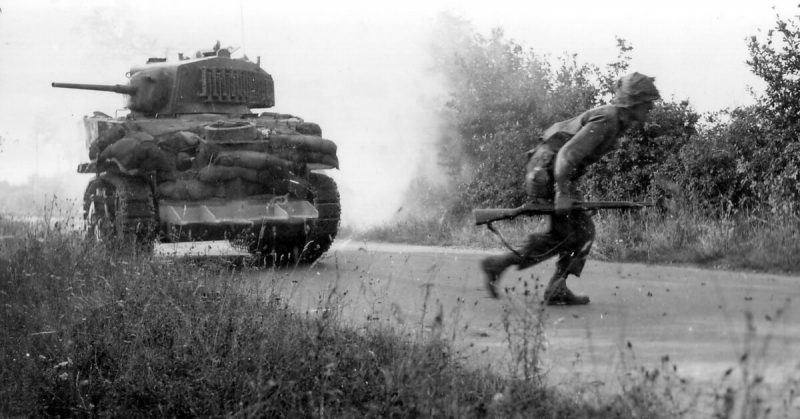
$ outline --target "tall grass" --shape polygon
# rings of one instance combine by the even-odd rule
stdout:
[[[684,208],[669,212],[661,212],[654,209],[624,212],[603,211],[594,217],[597,231],[591,257],[604,261],[689,264],[718,268],[752,270],[774,272],[800,272],[800,216],[778,212],[761,214],[739,213],[705,214],[698,210]],[[474,225],[473,220],[467,217],[457,220],[441,218],[406,219],[392,222],[364,231],[353,232],[355,236],[362,239],[414,244],[456,246],[489,249],[498,249],[502,247],[501,241],[484,227]],[[513,246],[520,247],[529,233],[546,229],[547,217],[523,217],[515,220],[496,222],[495,226]]]
[[[706,215],[693,211],[682,211],[676,214],[660,214],[654,211],[642,213],[612,214],[601,214],[597,221],[598,229],[595,248],[595,257],[611,261],[635,261],[639,262],[692,264],[717,268],[752,270],[774,272],[800,272],[800,259],[796,256],[800,250],[800,219],[793,214],[770,213],[761,215],[745,213],[740,214],[726,213]]]
[[[51,222],[38,226],[3,226],[16,231],[20,238],[0,248],[0,307],[0,416],[113,416],[117,417],[170,416],[301,417],[630,417],[636,412],[624,394],[617,398],[594,398],[548,387],[535,367],[543,336],[526,323],[514,330],[514,320],[506,320],[513,333],[524,374],[509,377],[490,371],[469,369],[454,353],[446,339],[426,333],[410,340],[383,326],[356,330],[342,325],[332,308],[313,315],[294,312],[285,301],[267,291],[257,294],[241,284],[241,272],[224,263],[154,259],[122,244],[100,246],[83,240],[79,231],[47,227]],[[261,271],[265,281],[281,281],[281,269]],[[646,417],[667,417],[657,409],[648,407]]]

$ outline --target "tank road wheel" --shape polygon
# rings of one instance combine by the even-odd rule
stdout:
[[[84,217],[86,224],[88,238],[95,241],[111,243],[119,239],[124,244],[134,243],[139,250],[149,253],[153,250],[157,222],[152,191],[147,183],[137,178],[112,175],[104,175],[92,180],[87,187],[84,197]]]
[[[331,246],[338,232],[341,214],[340,198],[337,186],[333,179],[326,175],[317,173],[312,173],[308,176],[314,198],[313,203],[319,213],[319,218],[309,223],[305,246],[299,258],[299,263],[309,264],[315,261],[325,253]]]

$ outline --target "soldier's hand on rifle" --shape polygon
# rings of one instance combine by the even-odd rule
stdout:
[[[574,203],[578,201],[575,197],[570,194],[557,192],[555,200],[555,209],[556,213],[563,213],[569,211],[573,207]]]

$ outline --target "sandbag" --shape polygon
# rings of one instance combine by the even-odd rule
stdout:
[[[274,148],[291,147],[309,151],[316,151],[329,154],[335,154],[337,151],[337,146],[333,141],[310,135],[290,135],[274,134],[269,136],[269,141],[272,143]]]
[[[273,150],[273,154],[278,157],[285,160],[295,162],[303,162],[302,157],[304,153],[294,148],[281,148]]]
[[[181,131],[158,137],[157,142],[159,146],[166,151],[174,153],[185,152],[191,152],[196,150],[202,140],[200,136],[192,132],[186,131]]]
[[[185,152],[178,152],[175,158],[176,169],[181,172],[186,171],[192,168],[194,163],[194,158],[189,154]]]
[[[266,171],[264,172],[259,172],[258,177],[258,184],[262,186],[263,193],[268,193],[278,195],[282,195],[289,192],[289,183],[286,177],[276,177]]]
[[[240,199],[255,195],[260,195],[268,193],[268,189],[263,185],[240,178],[236,178],[223,182],[215,184],[215,192],[214,196],[218,198],[231,199]]]
[[[314,163],[327,165],[338,169],[339,165],[338,158],[334,155],[327,154],[319,152],[309,152],[304,157],[304,162],[309,163]]]
[[[227,181],[221,183],[217,185],[216,190],[215,196],[219,198],[235,199],[239,198],[243,198],[247,196],[247,192],[245,187],[244,182],[241,178],[234,178]]]
[[[292,118],[295,119],[300,119],[295,116],[290,114],[289,114],[274,112],[263,112],[259,114],[259,118],[269,118],[275,120],[283,120]]]
[[[237,178],[241,178],[256,183],[258,182],[258,172],[255,170],[241,167],[231,166],[224,166],[210,165],[201,169],[198,174],[198,178],[200,181],[209,183],[229,181]]]
[[[322,157],[318,163],[324,164],[333,167],[337,169],[339,169],[339,164],[338,157],[334,155],[327,154],[322,156]]]
[[[333,154],[324,153],[316,151],[309,151],[297,149],[282,149],[275,152],[276,156],[286,160],[301,163],[315,163],[324,164],[333,167],[338,168],[339,164],[337,156]]]
[[[166,153],[158,147],[152,136],[143,132],[135,132],[128,135],[112,144],[100,153],[97,164],[114,163],[124,173],[133,175],[141,173],[154,172],[163,180],[175,180],[175,158]]]
[[[256,142],[237,144],[239,150],[247,151],[264,152],[269,152],[273,149],[270,143],[265,141],[256,141]]]
[[[270,193],[266,186],[259,183],[250,182],[245,180],[243,180],[244,187],[246,192],[246,196],[259,195]]]
[[[317,124],[312,122],[302,122],[297,125],[296,129],[300,134],[304,134],[311,135],[319,137],[322,135],[321,127]]]
[[[196,169],[200,169],[212,163],[216,156],[221,150],[219,145],[208,142],[201,142],[198,146],[197,152],[195,157],[194,166]]]
[[[224,166],[236,166],[259,170],[272,168],[288,170],[292,167],[292,163],[286,160],[270,154],[256,151],[237,150],[235,151],[223,151],[219,152],[214,160],[214,164]]]
[[[164,182],[157,186],[160,197],[177,200],[200,200],[214,197],[218,190],[217,185],[204,183],[195,179],[180,179],[182,180]]]
[[[99,137],[90,144],[89,155],[90,159],[94,160],[98,158],[99,156],[107,147],[126,136],[127,131],[122,124],[115,124],[98,136]]]

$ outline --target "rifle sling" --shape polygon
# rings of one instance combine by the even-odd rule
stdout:
[[[506,247],[517,256],[521,258],[523,257],[518,251],[514,249],[494,227],[491,221],[487,223],[487,228],[499,237],[504,246]]]

